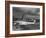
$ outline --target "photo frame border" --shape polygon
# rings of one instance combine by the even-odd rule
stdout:
[[[5,37],[13,37],[24,36],[28,36],[41,35],[45,35],[45,5],[46,4],[42,3],[30,2],[24,2],[20,1],[22,2],[18,1],[5,1]],[[43,6],[43,10],[42,8],[43,12],[42,10],[43,14],[43,18],[42,18],[43,20],[43,24],[42,31],[43,29],[42,33],[31,33],[19,34],[10,34],[10,4],[16,4],[29,5],[36,5]]]

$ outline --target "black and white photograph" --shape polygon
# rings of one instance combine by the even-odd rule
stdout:
[[[13,7],[13,21],[12,30],[16,31],[27,30],[36,30],[40,29],[40,8],[34,8],[22,7]]]

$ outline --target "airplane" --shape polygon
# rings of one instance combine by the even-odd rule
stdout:
[[[18,22],[19,25],[26,25],[31,24],[35,24],[35,19],[33,22],[29,22],[23,21],[14,21],[15,26]]]

